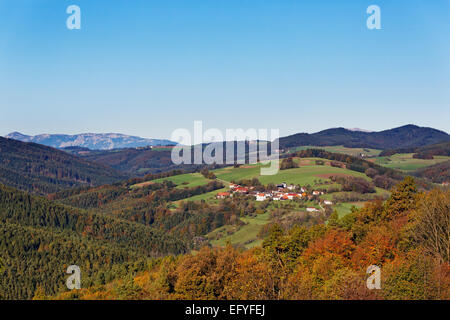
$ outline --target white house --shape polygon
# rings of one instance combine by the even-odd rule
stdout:
[[[306,208],[307,212],[318,212],[319,210],[313,207],[308,207]]]
[[[326,200],[324,202],[325,205],[331,205],[334,203],[332,201]]]
[[[257,195],[256,193],[256,201],[265,201],[267,199],[266,194],[262,193],[258,193]]]

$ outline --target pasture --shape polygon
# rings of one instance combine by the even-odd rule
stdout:
[[[422,168],[450,160],[450,157],[446,156],[434,156],[434,159],[417,159],[413,158],[413,153],[406,154],[395,154],[391,156],[387,157],[379,157],[375,158],[374,162],[379,165],[394,169],[400,170],[406,172],[411,172],[416,170]]]

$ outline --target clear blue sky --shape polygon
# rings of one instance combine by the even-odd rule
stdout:
[[[282,135],[300,132],[313,132],[332,127],[358,127],[371,130],[381,130],[411,123],[450,131],[450,2],[446,0],[369,1],[257,0],[162,0],[156,1],[104,0],[0,0],[0,136],[16,130],[26,134],[52,133],[117,132],[155,138],[168,138],[175,128],[192,128],[194,120],[203,120],[206,128],[280,128]],[[66,7],[72,4],[80,5],[82,13],[82,30],[66,29]],[[382,30],[367,30],[366,25],[366,8],[372,4],[380,5]]]

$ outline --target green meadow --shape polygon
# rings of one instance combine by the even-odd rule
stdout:
[[[131,187],[141,187],[149,184],[156,183],[160,183],[164,181],[170,181],[177,185],[177,188],[186,188],[186,187],[190,188],[207,184],[209,182],[213,180],[206,179],[201,173],[190,173],[188,174],[184,174],[163,178],[158,179],[145,182],[134,185]]]
[[[359,156],[363,154],[367,157],[371,157],[378,156],[381,152],[382,150],[366,148],[350,148],[342,146],[302,146],[294,148],[289,151],[292,152],[310,149],[322,149],[329,152],[346,154],[354,156]]]
[[[255,217],[244,217],[240,219],[246,224],[243,226],[233,226],[227,225],[217,229],[207,235],[207,239],[211,239],[211,244],[214,246],[224,246],[228,243],[231,243],[233,245],[239,244],[245,246],[246,248],[250,248],[257,245],[261,243],[261,241],[257,236],[262,226],[263,226],[270,222],[270,214],[267,210],[267,212],[260,214]]]
[[[450,157],[446,156],[434,156],[434,159],[417,159],[413,158],[413,153],[406,154],[397,154],[387,157],[379,157],[375,158],[375,163],[379,165],[394,169],[401,170],[407,172],[415,171],[415,170],[450,160]]]
[[[315,165],[316,158],[308,158],[304,159],[295,159],[300,162],[300,167],[284,170],[279,170],[277,174],[273,175],[261,175],[261,164],[249,165],[242,166],[238,168],[230,167],[219,169],[214,171],[215,174],[219,179],[227,181],[238,181],[244,179],[258,178],[261,183],[265,185],[272,183],[276,184],[284,182],[288,184],[298,184],[302,186],[307,185],[311,185],[311,186],[322,183],[329,180],[328,176],[337,175],[341,175],[359,177],[370,180],[365,174],[341,168],[333,167],[326,165]],[[301,164],[307,162],[306,166]]]

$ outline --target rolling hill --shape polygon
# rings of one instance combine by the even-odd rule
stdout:
[[[15,140],[0,137],[0,183],[37,194],[44,194],[79,186],[92,186],[115,182],[127,178],[126,175],[106,166],[99,164],[90,162],[62,151],[45,146],[33,143],[26,143]]]
[[[329,129],[312,134],[304,133],[299,133],[279,139],[280,148],[291,148],[299,146],[306,146],[310,145],[321,146],[329,146],[342,145],[345,147],[357,147],[379,149],[383,150],[390,149],[419,147],[442,142],[450,141],[450,136],[445,132],[431,128],[421,127],[414,125],[406,125],[404,126],[378,132],[372,132],[354,131],[343,128],[337,128]]]
[[[199,166],[191,165],[177,165],[172,162],[170,148],[164,148],[157,150],[146,148],[141,149],[127,148],[128,149],[105,150],[96,150],[76,152],[78,156],[88,161],[97,163],[102,165],[107,166],[131,176],[142,176],[147,174],[168,171],[178,169],[194,170]]]
[[[309,146],[313,147],[340,146],[341,152],[333,147],[328,151],[347,153],[354,155],[361,153],[377,154],[383,150],[401,148],[416,148],[438,143],[445,143],[450,141],[450,137],[447,133],[431,128],[425,128],[412,125],[405,126],[379,132],[354,131],[342,128],[329,129],[313,134],[302,133],[280,138],[280,148],[286,152],[292,152],[296,148]],[[177,169],[195,169],[195,166],[184,165],[178,166],[173,164],[171,160],[171,148],[152,149],[148,148],[137,149],[133,148],[110,150],[90,150],[78,149],[65,150],[76,154],[87,160],[106,165],[130,175],[141,176],[146,174]],[[249,142],[246,142],[247,157]],[[224,156],[226,153],[226,149],[224,144]]]
[[[445,162],[435,164],[435,165],[422,168],[418,169],[414,174],[415,175],[422,178],[426,178],[435,183],[447,183],[447,185],[450,181],[450,160]]]
[[[397,149],[385,150],[379,154],[381,156],[389,156],[400,153],[417,153],[423,155],[436,156],[450,156],[450,141],[444,142],[425,146],[408,148],[401,148]]]

